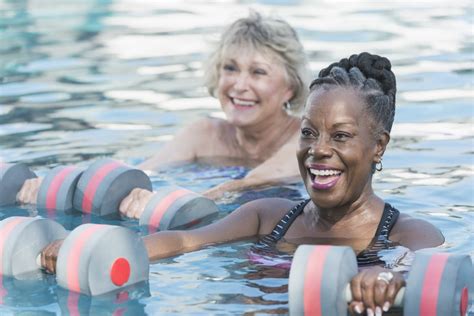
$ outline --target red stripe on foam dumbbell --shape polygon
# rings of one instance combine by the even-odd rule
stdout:
[[[92,212],[92,207],[94,199],[95,194],[99,186],[104,178],[112,171],[124,165],[115,161],[111,161],[103,166],[97,170],[95,174],[91,179],[86,188],[84,192],[84,195],[82,203],[82,208],[83,212],[90,213]]]
[[[449,254],[445,253],[439,253],[441,254],[436,254],[431,257],[427,267],[422,289],[420,307],[420,315],[429,316],[433,315],[437,315],[437,305],[442,276]]]
[[[304,286],[304,311],[305,315],[313,315],[318,316],[322,315],[321,305],[321,296],[322,292],[321,290],[324,267],[325,260],[332,246],[315,246],[313,251],[311,252],[306,269],[305,283]]]
[[[153,213],[151,217],[149,222],[149,226],[154,227],[159,227],[161,219],[171,205],[179,198],[188,194],[192,193],[191,191],[184,189],[179,189],[175,191],[174,191],[165,197],[159,204],[154,208]]]
[[[80,281],[79,272],[80,260],[82,252],[86,243],[95,232],[102,228],[101,226],[95,225],[90,227],[89,227],[80,234],[74,241],[73,250],[69,252],[68,263],[68,268],[67,285],[69,289],[80,293]]]
[[[72,167],[67,167],[62,170],[55,176],[53,180],[52,180],[47,192],[46,204],[46,208],[49,209],[56,209],[57,207],[57,196],[60,189],[65,180],[69,174],[75,170],[75,167],[70,166]]]
[[[463,315],[461,316],[467,315],[467,313],[469,302],[469,291],[467,287],[465,287],[461,290],[460,309],[460,315]]]

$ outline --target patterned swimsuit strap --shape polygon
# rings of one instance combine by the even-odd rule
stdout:
[[[272,232],[264,237],[261,241],[268,243],[274,243],[281,239],[285,234],[291,225],[294,221],[302,212],[307,203],[311,200],[307,199],[302,201],[293,207],[279,222],[275,227]]]
[[[367,248],[358,254],[357,259],[359,266],[364,266],[377,264],[381,264],[384,262],[381,262],[378,253],[379,251],[390,247],[390,243],[389,236],[391,230],[395,224],[397,220],[399,215],[399,211],[391,206],[390,204],[386,203],[385,204],[383,213],[375,234],[371,242]]]

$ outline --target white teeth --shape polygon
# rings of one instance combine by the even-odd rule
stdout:
[[[233,100],[234,104],[241,106],[253,106],[257,103],[253,101],[248,101],[235,98],[231,99]]]
[[[310,169],[310,173],[316,176],[332,176],[341,174],[341,171],[337,170],[332,170],[326,169],[324,170]]]

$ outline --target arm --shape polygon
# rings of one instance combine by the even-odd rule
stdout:
[[[248,202],[222,219],[212,224],[194,230],[182,231],[162,231],[143,237],[143,241],[148,253],[149,260],[153,261],[164,258],[199,249],[206,245],[216,243],[226,242],[259,235],[260,231],[260,221],[261,207],[265,205],[265,199]],[[41,264],[48,273],[55,273],[57,257],[63,240],[57,240],[45,247],[41,253]]]
[[[425,248],[430,248],[440,246],[444,241],[444,237],[440,231],[433,224],[421,219],[417,219],[405,214],[401,214],[395,226],[394,226],[390,235],[390,239],[397,242],[413,251]]]
[[[256,236],[260,234],[261,215],[261,209],[265,206],[263,200],[257,200],[245,204],[234,211],[225,217],[214,223],[197,229],[184,231],[164,231],[149,235],[143,238],[149,257],[151,261],[199,249],[206,245],[231,241]]]
[[[272,185],[293,180],[299,179],[299,170],[296,158],[296,149],[297,137],[295,136],[267,160],[252,170],[242,179],[235,180],[226,182],[204,192],[203,195],[209,198],[214,199],[221,197],[225,192],[234,191],[238,191],[254,187],[257,187],[267,185]]]

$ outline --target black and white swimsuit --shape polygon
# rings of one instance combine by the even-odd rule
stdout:
[[[399,215],[399,211],[386,202],[385,204],[383,213],[375,234],[371,242],[367,248],[358,254],[357,258],[358,266],[362,266],[378,264],[383,264],[378,254],[380,250],[392,248],[394,244],[389,238],[390,232],[397,220]],[[280,220],[271,233],[261,238],[256,248],[263,248],[276,243],[283,237],[296,218],[302,213],[304,208],[310,200],[310,198],[299,203],[294,207]]]

